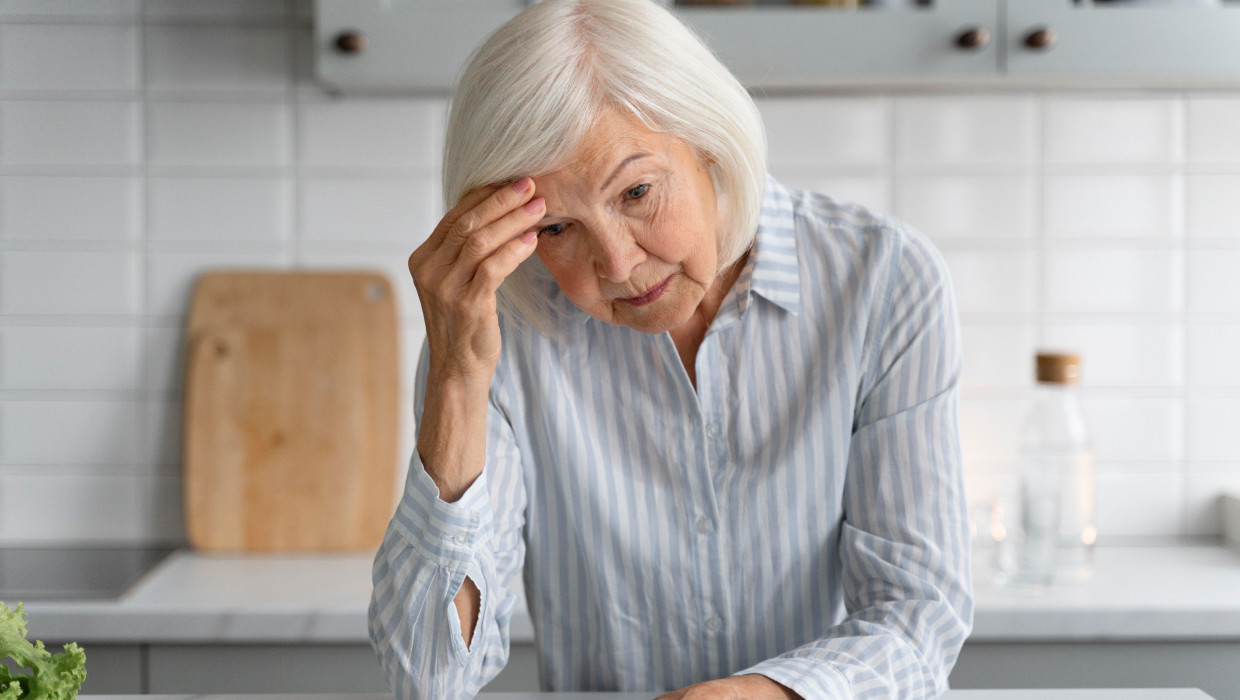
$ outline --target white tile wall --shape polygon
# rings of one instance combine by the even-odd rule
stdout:
[[[1236,274],[1240,267],[1240,250],[1188,250],[1188,307],[1190,312],[1219,312],[1240,313],[1240,274]]]
[[[198,0],[146,0],[144,7],[146,17],[153,21],[176,20],[215,20],[228,22],[258,20],[279,20],[286,16],[287,10],[285,0],[214,0],[205,3]]]
[[[776,98],[760,101],[760,107],[768,135],[769,160],[773,168],[788,167],[815,169],[885,165],[891,157],[890,123],[890,100],[867,98],[838,99],[827,102],[809,98]]]
[[[1240,96],[1189,96],[1187,103],[1188,128],[1187,132],[1188,158],[1191,163],[1230,165],[1240,164],[1240,134],[1234,126],[1240,121]]]
[[[0,456],[4,464],[23,465],[84,465],[117,466],[131,465],[136,461],[139,435],[140,404],[130,401],[7,401],[4,407],[4,419],[0,426],[0,440],[4,444]]]
[[[29,315],[92,314],[126,315],[139,313],[139,255],[125,252],[54,252],[6,251],[0,262],[0,314]]]
[[[1037,138],[1036,101],[1029,97],[987,97],[950,95],[931,97],[903,98],[897,102],[895,139],[896,157],[901,164],[909,166],[1008,166],[1031,165],[1036,161]]]
[[[1029,239],[1036,235],[1039,218],[1037,210],[1037,181],[1032,175],[948,175],[908,176],[899,179],[896,194],[897,207],[895,214],[913,222],[935,241],[943,241],[950,238],[979,238],[999,240]]]
[[[1033,312],[1037,310],[1038,278],[1035,253],[1022,251],[1006,251],[962,250],[952,248],[943,252],[956,290],[959,311],[966,314],[991,313]]]
[[[134,90],[139,87],[138,70],[138,27],[131,25],[11,24],[0,26],[0,90]]]
[[[1182,204],[1184,200],[1179,179],[1169,175],[1060,175],[1046,177],[1043,201],[1043,231],[1048,238],[1146,238],[1165,239],[1179,236],[1183,219]]]
[[[1185,365],[1191,370],[1193,362],[1185,362],[1182,350],[1183,336],[1180,326],[1168,324],[1136,324],[1085,321],[1072,323],[1048,323],[1043,330],[1044,344],[1052,348],[1072,348],[1083,356],[1081,384],[1085,387],[1174,387],[1182,384]]]
[[[156,102],[147,103],[147,152],[149,162],[154,165],[181,166],[224,166],[277,168],[289,164],[291,150],[289,120],[290,106],[280,102]]]
[[[48,326],[0,325],[0,390],[79,390],[122,393],[137,391],[142,388],[141,360],[142,336],[141,329],[132,327]]]
[[[306,103],[300,106],[299,161],[301,165],[324,168],[417,168],[436,171],[439,155],[439,149],[433,125],[439,121],[438,113],[445,107],[439,100],[382,100],[349,99],[329,102]]]
[[[148,205],[147,235],[150,240],[173,241],[283,241],[290,238],[291,220],[291,186],[288,180],[281,178],[224,178],[196,177],[174,178],[148,177],[147,201]]]
[[[145,306],[146,313],[154,315],[179,316],[189,314],[188,306],[195,281],[203,272],[222,267],[269,268],[286,267],[290,261],[288,255],[277,245],[270,245],[266,251],[258,252],[249,250],[221,251],[216,247],[203,249],[192,252],[153,252],[148,255],[148,282]]]
[[[1240,387],[1240,323],[1231,325],[1190,325],[1187,330],[1187,380],[1189,385],[1195,387]]]
[[[140,12],[140,0],[93,0],[87,4],[77,0],[3,0],[0,4],[0,16],[15,17],[58,17],[62,16],[72,19],[96,16],[105,17],[134,17]]]
[[[306,240],[323,241],[384,241],[409,245],[411,250],[425,240],[438,221],[436,214],[440,209],[439,190],[428,178],[410,179],[376,179],[355,177],[351,178],[307,178],[302,181],[299,200],[302,237]]]
[[[1132,98],[1092,97],[1052,97],[1043,102],[1044,156],[1046,163],[1053,165],[1106,164],[1158,164],[1175,162],[1181,159],[1180,129],[1182,102],[1179,98],[1165,97]]]
[[[1188,235],[1195,238],[1240,238],[1240,196],[1240,175],[1216,175],[1198,174],[1189,176],[1187,180],[1187,225]]]
[[[1049,312],[1172,312],[1180,307],[1180,254],[1173,250],[1086,250],[1048,251],[1045,256],[1044,281],[1044,309]]]
[[[445,98],[336,98],[312,83],[308,5],[280,0],[0,0],[0,544],[51,540],[93,542],[184,541],[179,476],[185,314],[195,276],[214,266],[377,268],[389,274],[398,290],[403,330],[402,455],[412,450],[411,380],[423,336],[420,308],[406,269],[407,254],[427,235],[442,210],[438,173]],[[1015,448],[1032,392],[1032,355],[1040,346],[1073,349],[1084,354],[1083,398],[1097,442],[1098,509],[1103,541],[1218,533],[1218,493],[1240,489],[1240,244],[1240,94],[1224,92],[1077,93],[884,93],[761,98],[773,172],[784,181],[896,214],[931,236],[948,261],[961,315],[964,350],[961,414],[969,494],[976,501],[1012,484]]]
[[[0,239],[8,241],[128,241],[141,238],[141,214],[140,210],[142,182],[139,178],[126,176],[0,176]]]
[[[70,100],[58,101],[9,99],[0,101],[0,160],[0,166],[44,165],[49,166],[106,166],[137,165],[140,160],[140,104],[127,101],[92,101]]]
[[[186,25],[151,26],[146,31],[146,87],[151,91],[194,90],[223,90],[279,94],[288,89],[289,54],[287,33],[283,27],[212,26]]]

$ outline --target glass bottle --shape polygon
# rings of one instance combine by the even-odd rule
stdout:
[[[1095,523],[1095,483],[1091,436],[1077,392],[1081,364],[1079,356],[1067,353],[1039,352],[1036,358],[1037,385],[1035,402],[1025,424],[1019,454],[1020,476],[1020,525],[1022,539],[1018,547],[1012,583],[1034,587],[1085,580],[1092,575],[1092,556],[1097,533]]]

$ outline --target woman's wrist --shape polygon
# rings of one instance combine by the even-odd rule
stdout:
[[[425,470],[440,490],[441,501],[452,502],[458,500],[482,472],[485,461],[486,421],[489,402],[489,385],[432,372],[427,381],[423,411],[417,434],[417,450]]]

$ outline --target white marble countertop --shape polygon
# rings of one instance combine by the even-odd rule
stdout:
[[[1020,690],[950,690],[942,696],[942,700],[1214,700],[1211,696],[1198,689],[1098,689]],[[654,694],[646,693],[480,693],[477,700],[650,700]],[[299,695],[266,695],[93,695],[78,696],[80,700],[300,700],[306,696]],[[392,700],[393,696],[381,694],[320,694],[312,696],[318,700]]]
[[[367,643],[366,613],[371,589],[369,555],[325,556],[206,556],[182,550],[171,555],[131,587],[119,600],[102,602],[31,602],[26,605],[31,638],[52,641],[131,643],[304,643]],[[1028,641],[1240,640],[1240,553],[1218,546],[1099,548],[1094,579],[1078,586],[1053,588],[1040,595],[1023,595],[1000,590],[978,580],[973,642]],[[533,630],[524,607],[515,614],[511,634],[513,642],[532,642]]]

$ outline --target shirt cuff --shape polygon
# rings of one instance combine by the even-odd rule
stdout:
[[[468,566],[480,546],[492,538],[492,513],[485,470],[467,489],[459,500],[451,503],[442,500],[437,486],[426,472],[415,449],[411,459],[405,492],[392,521],[393,525],[413,547],[437,564],[452,569],[463,569]]]
[[[760,674],[786,686],[806,700],[821,698],[836,700],[847,700],[853,697],[850,684],[844,675],[827,661],[800,657],[784,657],[766,660],[732,675]]]

